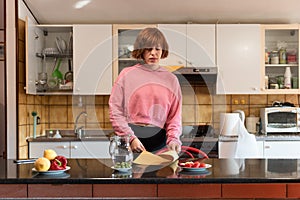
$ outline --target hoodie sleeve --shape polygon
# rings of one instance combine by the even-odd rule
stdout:
[[[171,105],[172,105],[170,109],[166,123],[167,139],[167,144],[169,144],[171,142],[175,142],[181,145],[183,143],[180,141],[180,137],[182,133],[182,117],[181,119],[182,113],[182,98],[181,89],[178,80],[176,79],[175,83],[174,95],[175,93],[173,101]]]
[[[119,83],[120,79],[119,78],[115,84],[114,84],[111,95],[110,94],[109,105],[109,110],[110,120],[112,124],[112,126],[115,132],[115,134],[120,135],[131,135],[131,141],[134,137],[135,138],[134,134],[132,130],[128,125],[128,123],[127,118],[125,113],[124,98],[124,91],[122,86],[123,85]]]

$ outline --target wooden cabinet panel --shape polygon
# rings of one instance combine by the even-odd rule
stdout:
[[[92,197],[92,185],[90,184],[28,184],[28,197]]]
[[[287,184],[287,198],[300,198],[300,184],[298,183],[294,183],[296,184]]]
[[[27,185],[25,184],[1,184],[0,187],[0,198],[22,198],[27,197]]]
[[[5,20],[4,22],[5,18],[5,12],[6,14],[5,9],[4,0],[0,0],[0,14],[1,12],[0,17],[0,29],[4,29],[5,27]]]
[[[285,198],[286,196],[286,184],[222,184],[222,198]]]
[[[221,184],[158,184],[158,197],[172,197],[177,198],[186,197],[197,198],[195,197],[206,198],[220,198],[221,196]]]
[[[117,184],[119,185],[113,184],[94,184],[93,187],[93,197],[123,197],[121,198],[128,197],[156,197],[157,195],[157,185],[155,184]]]

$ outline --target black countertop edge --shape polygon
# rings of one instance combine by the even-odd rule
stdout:
[[[300,183],[300,179],[269,179],[271,178],[266,179],[246,178],[241,179],[241,178],[228,178],[208,179],[210,178],[199,179],[195,178],[195,179],[172,178],[168,179],[162,178],[154,178],[156,179],[151,178],[147,179],[148,178],[139,179],[141,178],[118,178],[114,179],[110,178],[79,179],[57,179],[53,178],[45,179],[34,178],[30,179],[4,179],[0,180],[0,184],[230,184],[234,183],[241,184],[250,184],[255,183],[259,184],[272,183]]]

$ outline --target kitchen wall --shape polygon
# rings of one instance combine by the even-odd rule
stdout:
[[[18,77],[18,130],[19,139],[18,143],[19,149],[19,158],[27,158],[28,147],[26,140],[27,137],[32,137],[33,133],[33,119],[31,112],[35,110],[40,118],[40,123],[37,127],[37,135],[43,135],[45,129],[73,129],[76,116],[83,110],[87,111],[88,117],[81,117],[79,122],[87,128],[94,129],[111,129],[111,125],[109,121],[109,114],[108,103],[109,95],[99,96],[78,96],[64,95],[44,96],[26,95],[24,90],[26,73],[25,64],[25,22],[19,19],[19,37],[18,44],[19,48]],[[283,94],[279,95],[214,95],[214,86],[202,86],[192,82],[191,85],[182,85],[183,103],[183,108],[182,121],[184,125],[207,124],[213,125],[216,130],[219,128],[219,114],[223,112],[231,112],[235,110],[243,110],[246,117],[252,115],[259,116],[259,109],[271,105],[273,101],[279,101],[283,102],[287,101],[299,106],[299,95],[287,95]]]

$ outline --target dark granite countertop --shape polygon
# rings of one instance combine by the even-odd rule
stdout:
[[[68,166],[72,167],[69,171],[56,175],[42,175],[33,171],[33,163],[27,164],[16,164],[11,160],[0,159],[0,183],[29,184],[45,183],[58,184],[103,184],[107,183],[116,184],[130,183],[141,184],[175,184],[185,183],[189,184],[198,183],[219,183],[223,184],[230,183],[300,183],[300,161],[296,159],[245,159],[209,159],[204,161],[208,164],[211,164],[212,167],[203,172],[191,172],[181,171],[179,167],[174,171],[171,167],[167,166],[163,167],[160,166],[142,167],[135,165],[130,173],[122,173],[116,172],[110,168],[111,164],[111,159],[68,159]]]

